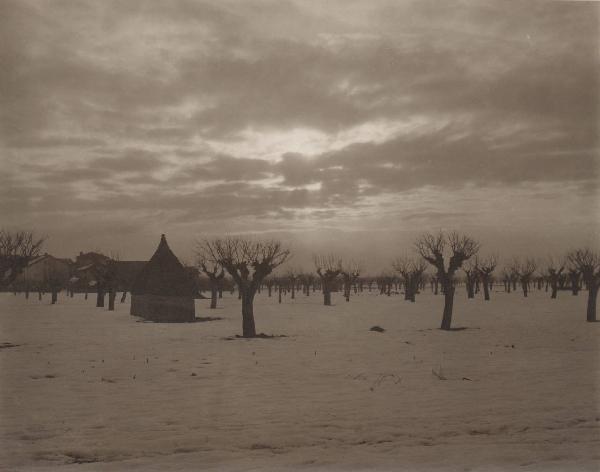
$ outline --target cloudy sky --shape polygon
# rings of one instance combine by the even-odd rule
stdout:
[[[599,3],[532,1],[237,1],[124,1],[0,0],[0,214],[2,226],[32,228],[49,235],[48,251],[69,257],[82,250],[118,251],[124,259],[149,258],[163,231],[185,260],[195,239],[203,235],[257,232],[287,240],[301,254],[324,249],[381,261],[407,249],[415,235],[425,230],[460,229],[479,237],[488,252],[552,251],[586,243],[597,233],[599,214]]]

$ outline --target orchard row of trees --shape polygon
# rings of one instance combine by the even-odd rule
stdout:
[[[434,269],[433,281],[440,285],[444,298],[441,329],[451,330],[453,307],[458,272],[461,268],[464,272],[468,296],[473,298],[475,284],[482,284],[485,300],[490,300],[490,289],[498,262],[497,256],[477,257],[481,245],[471,237],[454,232],[440,232],[436,234],[426,233],[415,240],[413,257],[407,256],[396,260],[392,265],[401,278],[404,286],[406,299],[413,301],[424,281],[424,275],[429,265]],[[204,268],[208,260],[212,265],[212,273],[217,273],[222,267],[221,276],[226,271],[232,276],[238,286],[242,300],[243,336],[250,337],[256,336],[252,305],[255,295],[270,274],[279,266],[288,260],[291,253],[278,242],[252,242],[241,239],[226,238],[222,239],[203,240],[198,244],[196,253]],[[600,279],[600,255],[588,249],[579,249],[569,253],[563,262],[557,263],[551,258],[546,265],[546,279],[552,288],[552,298],[556,298],[560,278],[568,263],[571,282],[579,287],[579,276],[583,279],[588,291],[587,321],[596,321],[596,302]],[[353,262],[344,267],[341,259],[331,256],[314,256],[315,271],[318,276],[325,306],[331,305],[331,292],[341,276],[345,299],[349,300],[351,289],[360,277],[361,269],[359,264]],[[514,286],[518,280],[526,297],[538,265],[534,259],[513,259],[506,271],[505,281]],[[290,272],[287,278],[294,296],[298,272]],[[386,281],[381,279],[379,285],[384,286]],[[389,293],[391,282],[387,281]],[[579,288],[574,288],[576,294]]]
[[[451,330],[454,298],[459,275],[463,274],[468,297],[472,298],[477,289],[482,286],[485,300],[490,300],[490,288],[495,280],[498,258],[494,256],[479,256],[480,244],[469,236],[455,232],[423,233],[415,242],[412,254],[396,259],[391,265],[399,277],[383,274],[376,279],[361,278],[362,266],[354,261],[343,264],[342,259],[331,255],[317,255],[313,257],[314,273],[308,274],[290,268],[285,275],[274,277],[272,272],[290,260],[291,252],[281,242],[228,237],[201,240],[196,244],[197,267],[208,279],[211,289],[211,308],[216,308],[217,294],[221,291],[227,273],[237,287],[242,308],[242,331],[244,337],[255,337],[254,300],[261,287],[266,287],[271,295],[272,286],[277,286],[280,299],[283,290],[290,290],[293,298],[300,287],[306,295],[318,287],[322,293],[324,305],[331,306],[331,292],[343,288],[345,300],[349,302],[351,290],[368,283],[369,289],[375,281],[382,293],[390,294],[392,284],[399,283],[404,287],[405,299],[413,302],[428,278],[437,291],[438,285],[444,297],[441,330]],[[600,253],[584,248],[571,251],[560,261],[550,258],[542,265],[533,259],[512,259],[500,274],[506,290],[515,289],[518,282],[526,296],[531,285],[536,283],[539,289],[544,282],[552,289],[551,297],[555,299],[558,289],[569,279],[574,295],[578,293],[581,280],[588,290],[587,321],[596,321],[596,303],[600,280]],[[45,238],[37,238],[30,232],[10,232],[3,229],[0,233],[0,289],[10,285],[32,258],[38,257]],[[98,274],[98,278],[109,280],[113,266],[106,263],[106,274]],[[102,306],[105,291],[98,289],[98,305]],[[114,309],[114,293],[108,302]],[[427,268],[433,269],[433,273],[427,277]]]

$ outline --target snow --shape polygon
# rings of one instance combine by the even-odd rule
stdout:
[[[399,297],[364,292],[347,303],[336,293],[333,307],[324,307],[319,293],[285,300],[282,304],[262,293],[255,302],[257,331],[286,337],[246,340],[233,337],[241,332],[240,303],[228,294],[215,311],[208,308],[211,300],[197,300],[196,317],[220,318],[184,324],[141,323],[128,315],[129,303],[118,304],[115,313],[94,306],[94,296],[69,298],[61,294],[58,305],[50,305],[48,294],[41,303],[33,293],[28,301],[22,295],[0,294],[0,465],[3,470],[25,471],[302,470],[318,471],[333,470],[598,470],[600,465],[599,356],[599,324],[585,323],[586,292],[574,297],[563,291],[555,301],[542,291],[529,294],[493,292],[491,301],[467,300],[460,288],[456,296],[453,326],[467,329],[448,332],[439,331],[443,299],[428,292],[418,295],[414,304]],[[376,324],[386,331],[369,331]]]

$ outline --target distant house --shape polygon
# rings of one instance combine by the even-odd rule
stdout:
[[[107,265],[112,264],[112,274],[114,278],[111,282],[116,291],[131,291],[135,279],[146,263],[146,261],[126,261],[112,260],[111,258],[96,252],[90,252],[86,253],[80,252],[76,259],[71,282],[74,290],[81,291],[89,290],[94,291],[105,274]]]
[[[136,279],[132,288],[130,314],[144,318],[148,320],[159,322],[189,322],[195,319],[195,303],[194,298],[197,293],[197,286],[189,270],[186,270],[168,246],[165,236],[162,235],[158,248],[150,260],[143,268]]]
[[[71,289],[75,291],[94,291],[96,288],[98,280],[98,268],[110,261],[110,258],[99,253],[93,252],[85,253],[81,252],[76,258],[70,282]]]
[[[48,287],[50,284],[66,286],[71,276],[73,268],[73,263],[70,259],[58,258],[46,253],[36,258],[31,260],[13,282],[13,286],[24,288],[39,288]]]

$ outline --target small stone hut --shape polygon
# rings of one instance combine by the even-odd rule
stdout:
[[[194,297],[196,291],[194,281],[190,278],[189,274],[170,249],[163,233],[157,249],[152,257],[141,270],[134,282],[131,293],[131,305],[130,314],[149,320],[157,322],[189,322],[195,320],[195,312]]]

